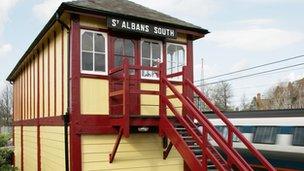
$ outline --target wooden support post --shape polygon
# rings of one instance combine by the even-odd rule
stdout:
[[[123,63],[123,75],[124,79],[123,86],[124,93],[123,94],[123,114],[124,120],[123,133],[126,138],[129,137],[129,129],[130,123],[129,125],[130,115],[130,99],[129,94],[130,96],[129,76],[129,62],[127,58],[124,58]]]
[[[113,162],[118,148],[122,137],[124,130],[123,132],[123,128],[120,128],[120,130],[117,138],[113,149],[111,153],[110,155],[109,153],[109,163],[112,163]]]
[[[164,83],[163,84],[163,79],[165,76],[165,67],[164,63],[161,63],[159,66],[159,113],[160,117],[159,132],[160,136],[163,136],[162,128],[163,124],[162,126],[162,120],[167,117],[166,110],[166,106],[164,102],[163,104],[163,99],[165,95],[166,97],[166,87]]]

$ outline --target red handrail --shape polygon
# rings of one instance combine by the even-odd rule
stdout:
[[[187,85],[200,97],[215,114],[227,125],[228,131],[230,132],[230,136],[232,132],[233,133],[243,142],[252,154],[263,164],[265,168],[271,171],[275,171],[276,170],[266,159],[250,142],[246,139],[238,129],[233,126],[233,125],[226,117],[216,106],[212,104],[212,102],[208,100],[208,99],[202,92],[197,89],[189,79],[186,79],[186,85]],[[231,138],[228,138],[229,142],[228,143],[232,144],[232,135]]]
[[[164,84],[170,88],[170,89],[182,103],[192,116],[193,117],[197,119],[200,123],[200,124],[204,125],[206,129],[215,141],[227,155],[231,157],[231,158],[234,162],[238,168],[245,171],[246,170],[253,171],[253,170],[245,161],[245,163],[240,160],[237,155],[236,155],[234,150],[230,150],[232,149],[220,138],[221,136],[217,134],[217,131],[216,131],[203,119],[201,117],[196,111],[187,101],[184,96],[179,93],[176,89],[165,77],[161,76],[161,82],[166,83]]]

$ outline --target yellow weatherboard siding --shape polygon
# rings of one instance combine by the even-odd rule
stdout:
[[[85,78],[81,78],[81,83],[80,87],[81,91],[81,113],[84,114],[105,115],[109,114],[109,85],[108,80],[98,79]]]
[[[183,114],[181,113],[182,111],[182,104],[178,98],[171,98],[173,99],[169,99],[169,100],[173,105],[175,108],[179,113],[179,114]],[[182,93],[183,90],[182,85],[175,85],[175,87],[179,93]],[[167,96],[172,95],[173,95],[173,93],[168,87],[166,91]],[[169,109],[167,109],[167,115],[172,116],[174,115],[172,111]]]
[[[37,170],[37,127],[33,126],[24,126],[23,129],[23,149],[24,155],[23,153],[24,159],[24,171],[32,171]]]
[[[14,141],[15,145],[14,147],[15,163],[15,167],[18,167],[16,168],[21,169],[21,127],[19,126],[15,126],[14,129]]]
[[[159,96],[157,95],[148,95],[142,94],[141,96],[140,94],[141,108],[141,115],[158,115],[159,111]],[[155,91],[159,91],[159,84],[149,83],[141,83],[140,85],[140,89],[143,90]]]
[[[82,157],[82,170],[85,171],[151,171],[163,171],[169,169],[173,171],[183,171],[183,161],[177,151],[173,147],[167,159],[163,161],[162,151],[163,153],[162,141],[158,134],[147,134],[143,133],[141,134],[131,134],[129,138],[124,138],[122,139],[117,152],[113,163],[111,165],[109,162],[109,155],[113,148],[117,135],[82,135],[81,139]]]
[[[146,95],[142,94],[141,97],[141,115],[159,115],[159,96],[157,95]],[[151,83],[141,83],[141,87],[140,85],[141,90],[158,91],[159,91],[159,84]],[[170,101],[177,110],[177,111],[181,112],[182,110],[182,105],[180,101],[176,98],[174,99],[170,99]],[[182,85],[175,85],[176,89],[181,93],[182,93]],[[172,91],[167,88],[167,95],[171,95],[173,94]],[[167,113],[167,115],[172,116],[174,115],[168,108]]]
[[[65,163],[64,138],[64,127],[60,126],[42,126],[41,128],[40,126],[41,144],[41,169],[44,171],[64,171],[65,167]]]
[[[97,19],[92,17],[80,16],[80,25],[85,27],[94,28],[98,28],[107,29],[106,22],[106,20],[104,19]]]

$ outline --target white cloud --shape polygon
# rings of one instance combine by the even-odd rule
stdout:
[[[247,25],[252,26],[268,25],[271,24],[275,23],[275,20],[266,18],[258,18],[256,19],[250,19],[238,21],[238,23]]]
[[[212,0],[160,0],[131,0],[134,2],[153,9],[166,13],[175,17],[176,17],[188,20],[191,19],[191,20],[196,19],[200,19],[213,13],[219,9],[219,4]]]
[[[0,11],[0,34],[3,31],[6,24],[9,20],[9,16],[8,15],[10,11],[16,4],[19,0],[1,0]]]
[[[12,45],[10,44],[2,44],[4,45],[0,45],[0,58],[5,57],[6,54],[12,51]]]
[[[234,71],[236,71],[244,69],[247,67],[248,61],[245,59],[243,59],[237,62],[233,65],[231,70]]]
[[[55,12],[62,2],[68,1],[66,0],[43,0],[42,2],[37,4],[33,6],[32,10],[36,17],[37,17],[43,21],[46,21],[50,19],[50,18]]]
[[[263,29],[249,29],[235,30],[219,31],[211,33],[207,39],[210,41],[216,42],[220,47],[235,48],[244,50],[257,51],[262,51],[271,50],[287,46],[304,40],[304,34],[300,32],[293,31],[289,31],[275,28],[265,28]]]

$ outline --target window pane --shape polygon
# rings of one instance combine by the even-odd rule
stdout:
[[[254,132],[253,142],[256,143],[257,143],[274,144],[276,140],[277,132],[277,127],[271,127],[263,126],[259,126],[258,128],[257,126],[255,133]]]
[[[105,40],[102,34],[95,33],[94,35],[95,43],[95,51],[98,52],[105,52]]]
[[[142,57],[149,58],[150,58],[150,43],[145,41],[144,43],[143,41],[142,48]]]
[[[160,60],[152,60],[152,67],[158,67],[159,61]]]
[[[91,51],[93,51],[93,33],[89,32],[84,32],[82,35],[82,50]]]
[[[145,66],[150,66],[150,60],[148,59],[142,59],[142,65]]]
[[[169,45],[167,49],[167,73],[169,73],[169,74],[177,72],[182,71],[182,68],[185,64],[185,50],[183,46],[179,45]]]
[[[82,70],[93,71],[93,53],[82,52]]]
[[[152,59],[160,59],[161,57],[161,49],[159,44],[157,43],[152,43]]]
[[[115,55],[114,65],[117,66],[121,66],[122,64],[122,56],[118,55]]]
[[[95,71],[101,71],[105,72],[105,55],[103,54],[95,54]]]
[[[132,41],[127,39],[125,39],[124,44],[124,48],[125,52],[124,50],[124,55],[129,56],[134,56],[134,45]]]
[[[292,143],[293,145],[304,146],[304,127],[296,127],[293,134],[293,143]]]
[[[114,47],[115,45],[115,54],[122,55],[123,55],[123,39],[116,39],[114,45],[115,43]]]

